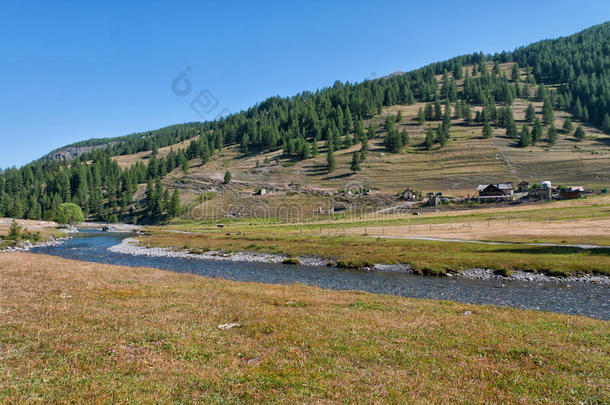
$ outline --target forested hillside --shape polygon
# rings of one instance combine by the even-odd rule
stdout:
[[[420,126],[427,128],[421,147],[428,150],[442,150],[453,137],[455,119],[466,127],[481,126],[483,138],[492,138],[500,128],[504,136],[515,140],[515,147],[527,148],[537,143],[554,144],[560,133],[578,141],[586,138],[587,132],[580,126],[573,125],[570,117],[610,133],[610,22],[565,38],[543,41],[513,51],[492,55],[472,54],[429,65],[415,71],[357,84],[336,82],[332,87],[313,92],[304,92],[289,98],[272,97],[244,111],[213,122],[181,124],[154,131],[117,138],[85,141],[71,146],[93,146],[114,142],[112,146],[87,153],[70,162],[37,161],[22,168],[5,170],[0,176],[0,216],[35,219],[52,219],[59,204],[71,201],[81,206],[90,218],[112,221],[127,218],[150,221],[176,214],[179,209],[177,194],[164,189],[161,180],[173,169],[180,167],[184,173],[188,172],[190,159],[199,159],[204,166],[211,157],[227,146],[238,145],[243,156],[276,150],[293,161],[303,161],[324,153],[326,157],[325,171],[332,172],[337,167],[335,152],[359,145],[353,152],[350,167],[356,173],[367,159],[369,141],[383,133],[383,145],[388,153],[401,154],[410,141],[408,131],[396,124],[401,122],[401,108],[396,116],[384,115],[383,123],[378,120],[384,109],[394,106],[417,106],[416,118]],[[150,159],[122,168],[110,157],[130,154],[150,150]],[[541,119],[536,116],[533,105],[528,105],[523,125],[517,126],[513,109],[515,101],[541,104]],[[172,150],[161,158],[157,149],[187,140],[194,139],[187,148]],[[147,184],[145,198],[139,199],[137,195],[138,185]],[[558,110],[565,116],[561,128],[556,128],[555,121]],[[508,73],[500,66],[510,66]]]

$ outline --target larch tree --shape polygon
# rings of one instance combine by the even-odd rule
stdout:
[[[334,147],[332,143],[330,143],[328,148],[327,159],[327,170],[330,172],[334,171],[336,167],[336,162],[334,154]]]

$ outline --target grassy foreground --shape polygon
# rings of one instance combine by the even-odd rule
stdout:
[[[610,399],[610,323],[576,316],[348,292],[331,291],[299,285],[265,285],[212,279],[142,268],[132,268],[76,262],[54,257],[20,253],[0,253],[0,403],[108,403],[273,402],[277,403],[468,402],[568,402],[607,403]],[[216,326],[235,321],[243,326],[221,331]]]

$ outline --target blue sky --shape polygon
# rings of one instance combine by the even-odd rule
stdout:
[[[95,137],[112,137],[183,122],[212,119],[222,111],[238,111],[273,95],[285,96],[330,85],[336,80],[359,81],[400,70],[407,71],[432,62],[480,50],[486,53],[507,50],[539,40],[570,34],[610,19],[610,1],[534,1],[525,6],[517,2],[470,1],[466,2],[440,1],[316,1],[298,2],[274,1],[112,2],[4,2],[0,14],[0,167],[19,166],[65,144]],[[181,97],[172,91],[172,81],[183,71],[192,86],[189,94]],[[199,109],[203,118],[191,108],[191,102],[207,89]]]

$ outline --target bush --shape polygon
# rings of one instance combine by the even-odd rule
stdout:
[[[374,265],[367,262],[340,260],[336,263],[338,268],[351,269],[359,269],[370,268],[374,267]]]
[[[418,268],[413,267],[413,273],[415,274],[429,276],[446,276],[447,274],[447,269],[443,267],[439,266],[429,265],[430,266],[425,266]]]
[[[504,277],[509,277],[512,273],[510,270],[506,269],[497,269],[493,271],[493,274],[496,275]]]
[[[282,264],[289,265],[300,265],[300,262],[298,258],[285,258],[282,262]]]

